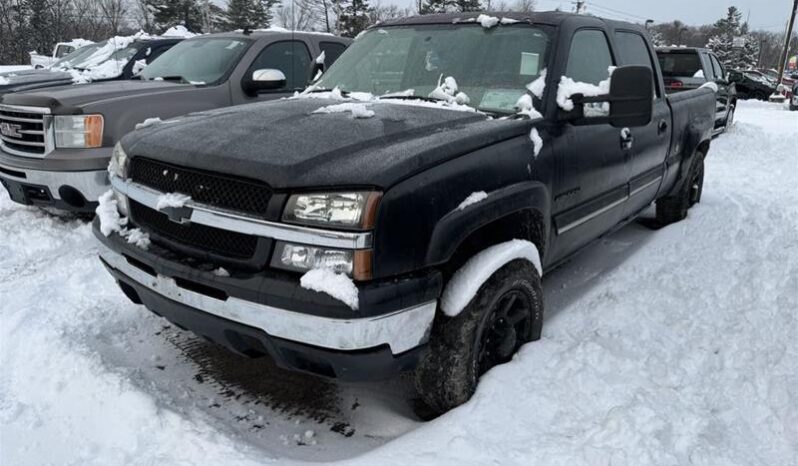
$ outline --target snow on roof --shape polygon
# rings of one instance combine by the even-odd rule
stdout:
[[[173,38],[171,37],[182,38],[189,38],[194,37],[198,35],[189,31],[185,26],[181,25],[176,25],[166,30],[160,37],[168,37]]]
[[[94,42],[90,40],[86,40],[81,38],[75,38],[70,41],[66,42],[62,42],[61,44],[70,46],[76,49],[89,45],[93,44]]]

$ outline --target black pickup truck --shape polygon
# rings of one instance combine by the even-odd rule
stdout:
[[[306,87],[310,79],[323,68],[324,63],[316,63],[324,51],[324,62],[330,65],[352,40],[324,34],[265,30],[205,35],[187,39],[166,51],[143,69],[138,79],[68,86],[8,94],[0,97],[0,180],[15,202],[91,214],[101,194],[109,189],[106,169],[115,143],[138,124],[147,124],[193,112],[285,97]],[[275,72],[287,78],[277,85],[262,79]]]
[[[386,378],[399,371],[415,369],[416,386],[429,407],[442,412],[469,400],[482,373],[511,358],[522,344],[541,338],[543,303],[541,276],[584,247],[635,218],[654,201],[660,224],[680,221],[701,197],[705,156],[710,147],[715,108],[713,91],[704,88],[666,96],[656,56],[644,30],[631,24],[557,12],[526,14],[443,14],[408,18],[382,24],[360,36],[312,88],[294,98],[191,115],[176,123],[135,131],[118,143],[110,166],[112,190],[100,201],[93,231],[103,245],[100,258],[130,299],[180,326],[250,357],[268,354],[282,367],[342,379]]]

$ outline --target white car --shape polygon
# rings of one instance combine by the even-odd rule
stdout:
[[[31,58],[30,62],[34,69],[40,69],[48,67],[59,59],[84,46],[92,44],[92,41],[81,39],[74,39],[69,42],[61,42],[57,43],[52,52],[52,56],[42,55],[35,52],[30,52],[29,54]]]

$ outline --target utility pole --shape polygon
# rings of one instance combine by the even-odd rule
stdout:
[[[798,11],[798,0],[794,0],[790,17],[788,24],[783,50],[780,56],[778,71],[778,85],[781,85],[785,66],[787,59],[790,41],[795,20],[796,15],[796,11]]]

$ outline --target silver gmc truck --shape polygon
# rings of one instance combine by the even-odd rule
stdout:
[[[185,40],[162,54],[141,72],[139,79],[81,85],[74,85],[3,95],[0,99],[0,181],[16,203],[56,208],[91,215],[96,207],[99,196],[110,188],[106,170],[114,145],[139,123],[160,124],[160,119],[167,119],[194,112],[284,97],[305,88],[310,79],[333,62],[352,40],[319,33],[294,33],[277,30],[263,30],[206,35]],[[273,80],[275,72],[284,79]]]

